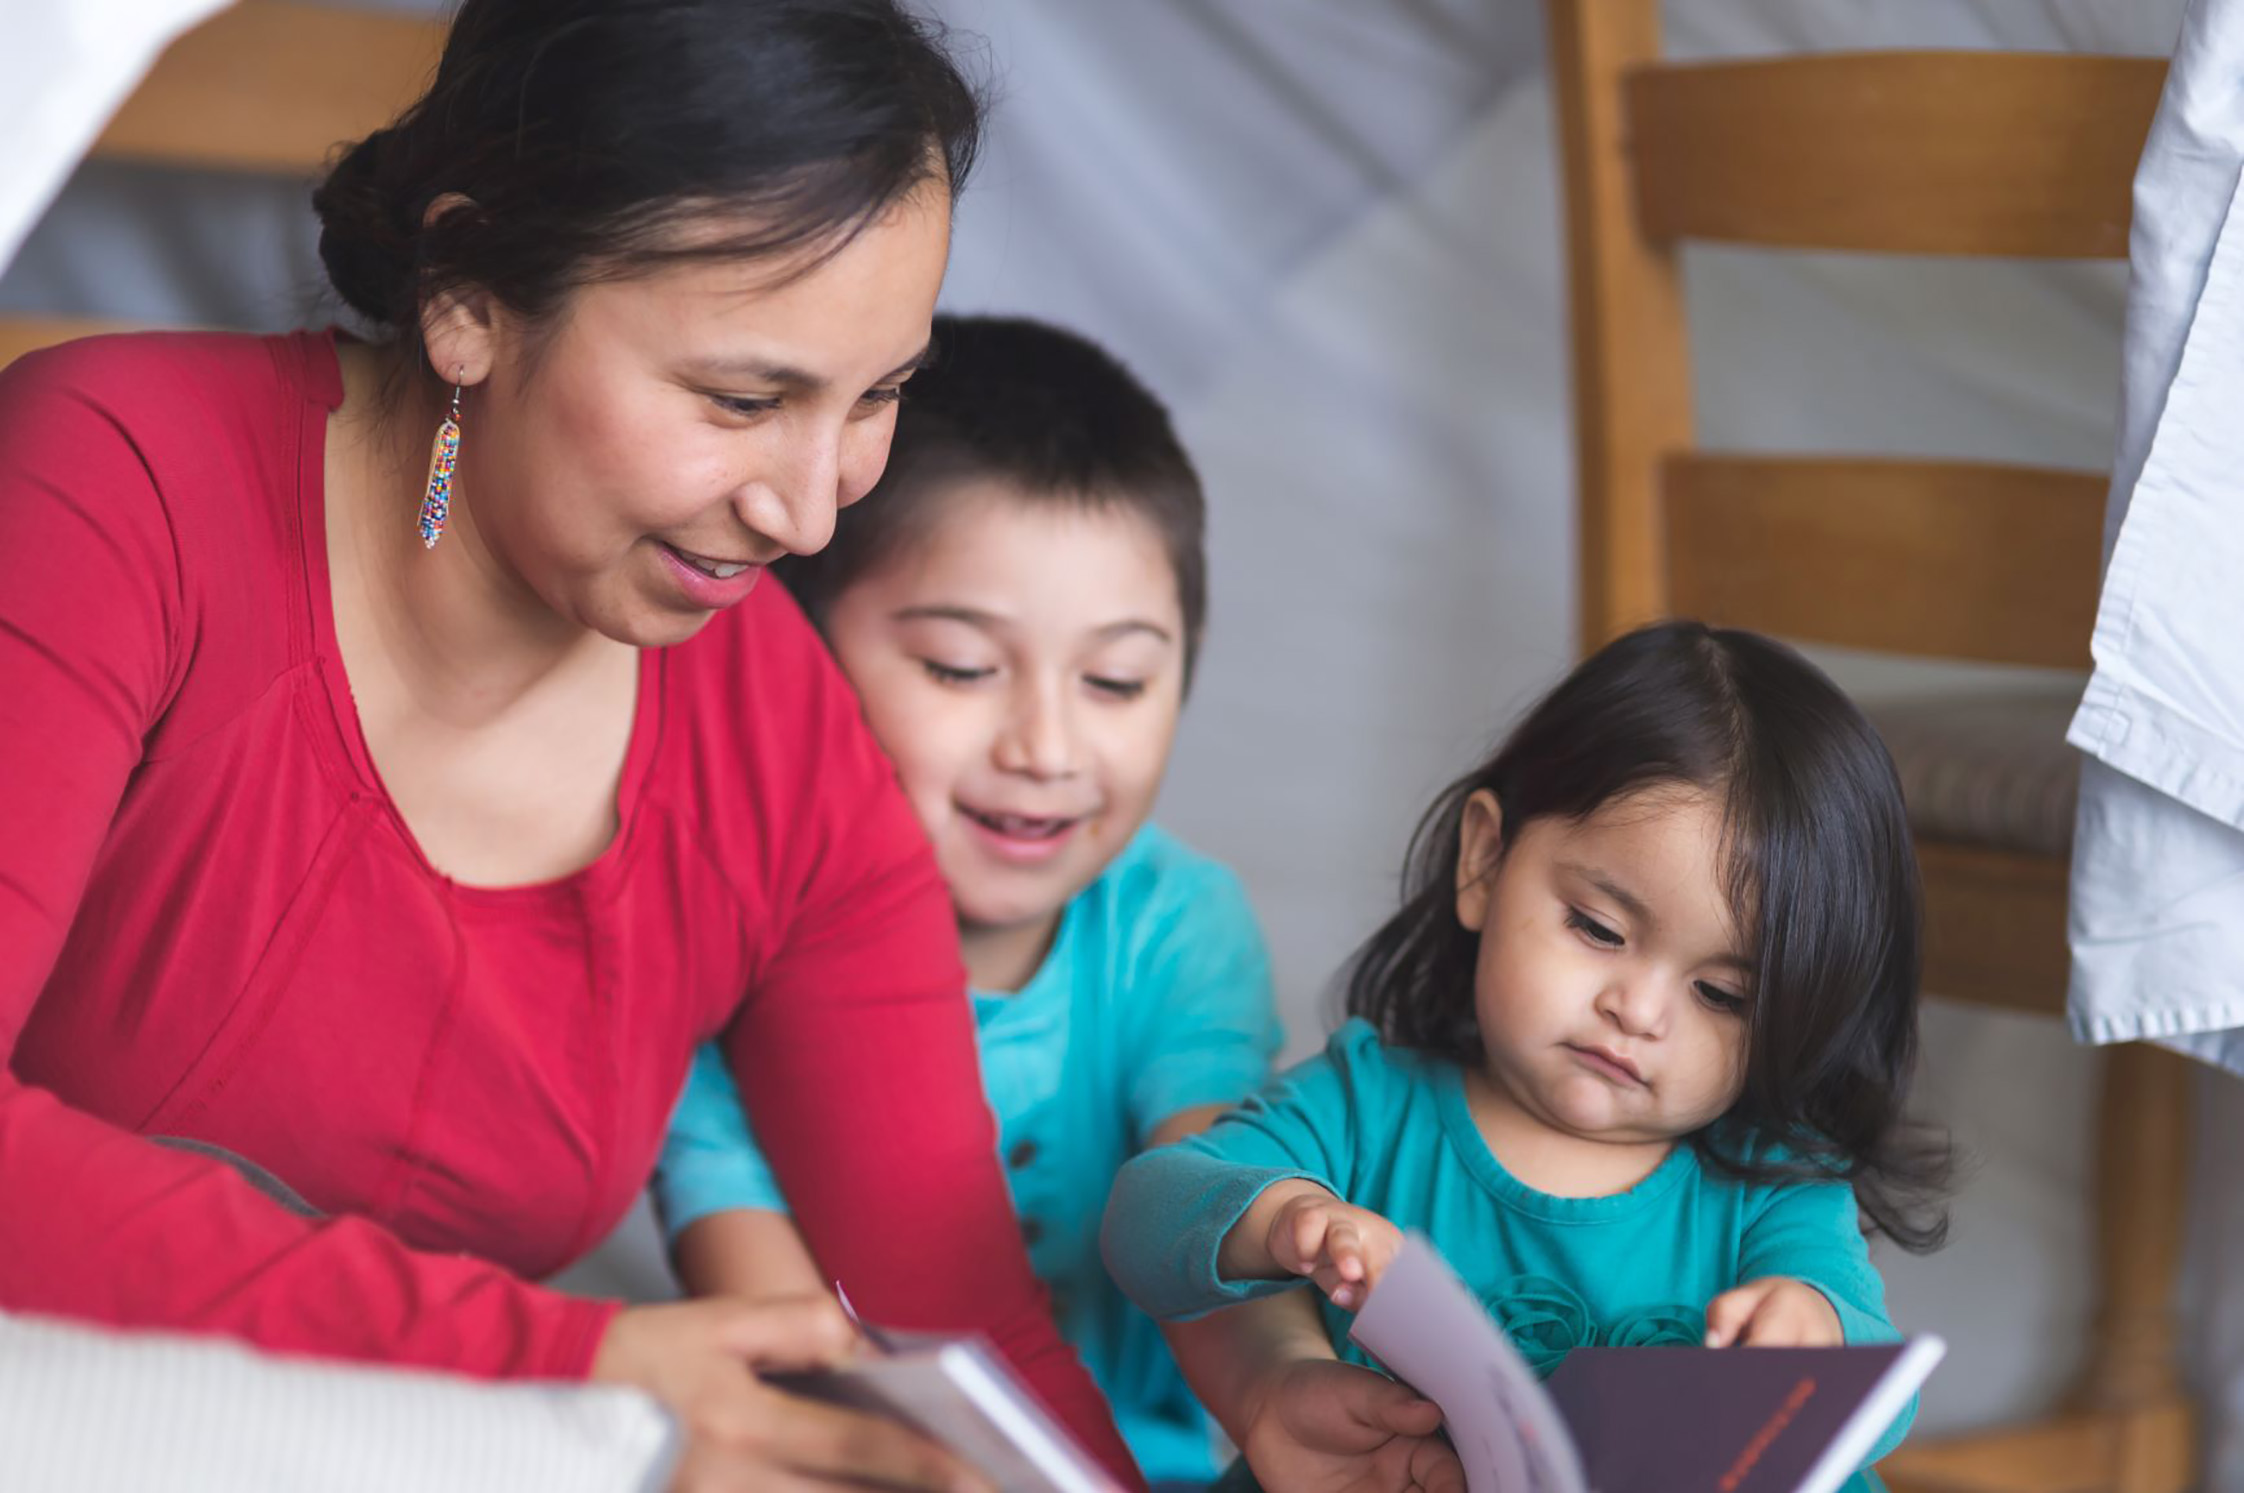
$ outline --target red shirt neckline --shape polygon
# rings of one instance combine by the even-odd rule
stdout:
[[[324,465],[328,417],[342,404],[344,393],[335,328],[297,333],[287,339],[298,355],[305,397],[295,433],[298,497],[296,517],[304,587],[299,615],[307,626],[290,651],[310,661],[321,675],[333,730],[313,732],[334,767],[349,780],[353,795],[376,803],[423,873],[458,896],[478,900],[512,901],[573,898],[612,890],[629,858],[635,823],[660,734],[665,656],[658,650],[641,650],[633,724],[617,791],[617,833],[590,863],[561,877],[539,882],[494,886],[459,881],[432,864],[388,790],[367,743],[336,635],[325,518]]]

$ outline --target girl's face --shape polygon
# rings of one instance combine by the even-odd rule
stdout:
[[[787,278],[798,265],[701,261],[579,288],[552,325],[530,328],[483,298],[455,298],[433,307],[426,330],[432,367],[467,381],[457,502],[440,557],[481,566],[503,587],[577,625],[641,647],[679,643],[746,596],[770,560],[823,547],[838,509],[861,498],[885,466],[898,390],[924,353],[947,254],[949,210],[945,187],[929,182],[823,262]]]
[[[1065,904],[1097,877],[1148,817],[1167,762],[1182,702],[1184,625],[1175,577],[1159,532],[1136,511],[1029,499],[1003,480],[969,478],[925,499],[933,508],[924,538],[835,598],[824,629],[931,840],[965,931],[1047,937]]]
[[[1723,889],[1721,806],[1702,790],[1678,786],[1647,790],[1610,803],[1581,823],[1540,818],[1507,839],[1494,794],[1476,793],[1465,808],[1457,909],[1461,922],[1480,935],[1475,995],[1490,1084],[1521,1110],[1552,1129],[1584,1139],[1636,1145],[1671,1140],[1703,1127],[1727,1111],[1742,1090],[1753,980]]]

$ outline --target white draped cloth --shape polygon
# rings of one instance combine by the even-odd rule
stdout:
[[[2194,0],[2136,181],[2122,412],[2107,525],[2108,565],[2094,638],[2095,669],[2069,735],[2087,755],[2075,839],[2071,915],[2073,1025],[2086,1041],[2154,1039],[2235,1071],[2244,1071],[2244,408],[2244,87],[2244,2]]]

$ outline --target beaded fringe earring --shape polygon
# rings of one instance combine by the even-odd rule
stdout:
[[[434,440],[426,489],[419,513],[418,526],[424,548],[433,548],[441,537],[449,514],[460,441],[460,410],[462,391],[458,378],[462,370],[457,369],[449,413],[439,427]]]

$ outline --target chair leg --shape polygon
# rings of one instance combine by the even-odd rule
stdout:
[[[2194,1418],[2177,1373],[2177,1325],[2173,1301],[2182,1249],[2189,1171],[2194,1074],[2190,1060],[2165,1048],[2139,1043],[2116,1046],[2107,1053],[2099,1111],[2097,1202],[2097,1310],[2092,1324],[2089,1358],[2073,1398],[2077,1408],[2113,1421],[2115,1493],[2176,1493],[2194,1479]]]
[[[2196,1421],[2176,1371],[2176,1327],[2171,1301],[2180,1258],[2186,1195],[2193,1076],[2189,1060],[2161,1048],[2129,1043],[2106,1051],[2098,1107],[2095,1284],[2097,1293],[2087,1364],[2065,1410],[2038,1422],[1907,1445],[1881,1465],[1893,1493],[2185,1493],[2196,1477]]]

